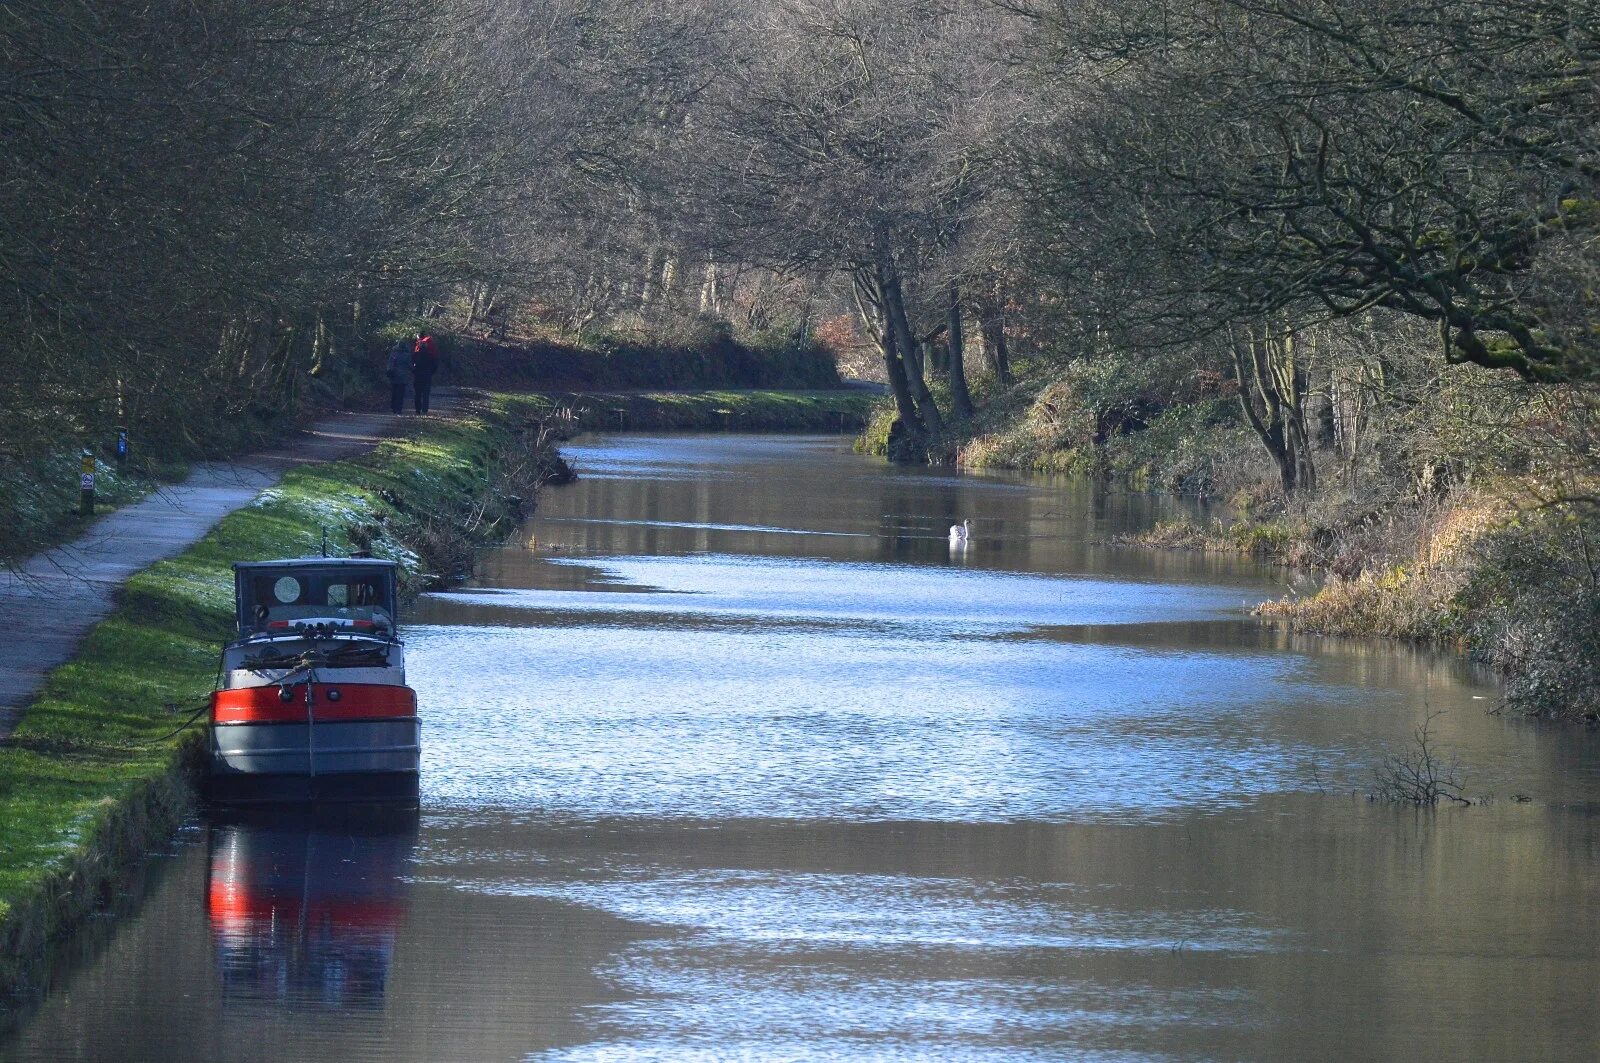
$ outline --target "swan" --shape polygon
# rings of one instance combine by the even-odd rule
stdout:
[[[968,543],[970,528],[970,520],[964,519],[961,524],[951,526],[949,530],[949,540],[952,546],[964,546]]]

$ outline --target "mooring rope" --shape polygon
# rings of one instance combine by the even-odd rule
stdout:
[[[200,706],[176,728],[158,737],[140,742],[121,743],[115,748],[130,749],[147,748],[164,742],[191,726],[210,708],[209,700]]]

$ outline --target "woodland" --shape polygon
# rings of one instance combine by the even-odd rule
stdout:
[[[1600,720],[1600,189],[1600,3],[1548,0],[562,0],[23,0],[0,7],[0,116],[9,162],[0,184],[1,440],[13,510],[30,476],[125,426],[145,450],[187,457],[220,452],[370,387],[385,344],[415,327],[608,351],[737,343],[775,358],[818,347],[885,385],[889,402],[864,444],[896,460],[1064,470],[1201,495],[1226,506],[1213,525],[1159,528],[1146,544],[1248,550],[1325,574],[1320,594],[1263,608],[1301,629],[1428,639],[1464,648],[1505,672],[1510,710]]]

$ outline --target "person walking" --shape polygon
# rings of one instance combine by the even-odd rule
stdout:
[[[412,352],[410,347],[402,338],[395,341],[389,353],[386,371],[391,387],[391,408],[393,413],[397,415],[402,413],[404,409],[408,375],[411,367]]]
[[[411,365],[413,380],[415,409],[418,415],[428,413],[431,396],[432,381],[438,366],[437,344],[430,334],[417,332],[412,350]]]

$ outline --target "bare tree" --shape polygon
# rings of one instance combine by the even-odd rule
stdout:
[[[1129,261],[1137,240],[1152,271],[1135,281],[1133,307],[1145,329],[1206,328],[1313,301],[1327,316],[1347,316],[1380,306],[1436,323],[1449,359],[1512,369],[1531,381],[1583,380],[1600,372],[1594,320],[1571,294],[1591,281],[1596,219],[1585,205],[1595,197],[1597,15],[1591,3],[1554,5],[1537,0],[1435,0],[1431,3],[1221,0],[1196,5],[1142,0],[1133,4],[1061,3],[1035,8],[1050,48],[1046,65],[1061,88],[1058,132],[1040,158],[1047,224],[1074,269],[1089,255]]]
[[[490,204],[489,168],[474,150],[477,131],[455,49],[472,12],[466,3],[439,6],[416,0],[276,0],[266,3],[108,5],[69,0],[61,3],[9,5],[0,20],[0,38],[10,59],[0,82],[0,122],[6,127],[11,166],[0,197],[8,222],[0,247],[9,330],[1,397],[17,415],[4,430],[6,447],[37,447],[110,421],[131,423],[137,433],[206,445],[241,422],[291,411],[315,377],[333,377],[344,353],[361,347],[373,315],[385,301],[400,304],[459,269],[473,236],[472,217]]]
[[[692,188],[701,237],[716,258],[849,277],[865,329],[880,349],[911,453],[941,432],[945,418],[928,385],[923,345],[959,319],[959,302],[951,303],[952,283],[960,284],[954,261],[967,217],[986,185],[978,176],[993,156],[982,141],[985,108],[1000,103],[983,99],[983,76],[999,81],[1003,70],[974,62],[976,7],[946,0],[893,4],[878,0],[787,0],[750,5],[725,19],[719,31],[722,67],[685,129],[693,163],[684,184]],[[959,344],[947,340],[957,414],[969,410]]]

